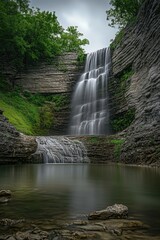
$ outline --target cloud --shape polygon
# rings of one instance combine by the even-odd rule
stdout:
[[[39,8],[43,10],[55,11],[59,21],[61,25],[65,28],[69,26],[78,26],[78,31],[82,33],[85,38],[89,39],[90,45],[85,47],[86,52],[91,52],[109,46],[110,42],[110,39],[113,39],[117,30],[118,29],[113,29],[107,25],[106,16],[106,9],[109,8],[109,0],[44,0],[31,0],[31,5]]]
[[[64,19],[70,27],[70,25],[73,25],[78,26],[80,30],[87,32],[85,31],[89,31],[89,24],[87,20],[88,19],[85,19],[80,15],[78,13],[68,14],[64,13],[63,15]]]

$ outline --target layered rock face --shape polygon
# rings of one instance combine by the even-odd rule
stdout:
[[[121,160],[127,163],[131,163],[160,164],[160,89],[160,0],[146,0],[141,8],[135,24],[125,29],[124,36],[120,44],[116,48],[113,53],[112,61],[113,65],[113,78],[110,83],[111,95],[111,110],[113,115],[125,110],[131,107],[135,109],[135,119],[131,125],[127,130],[127,135],[125,143],[123,147],[123,152],[121,158]],[[125,92],[123,92],[123,101],[119,100],[114,106],[113,103],[115,98],[114,91],[114,81],[128,68],[132,68],[133,74],[126,82]],[[117,105],[119,101],[120,105]]]
[[[36,65],[38,66],[28,68],[26,71],[20,74],[16,77],[16,83],[20,85],[25,90],[27,90],[33,93],[37,92],[40,93],[71,93],[72,91],[73,86],[78,78],[81,72],[81,67],[77,65],[77,54],[75,53],[68,53],[54,59],[51,63],[43,63]]]
[[[77,58],[77,53],[67,53],[56,58],[50,63],[41,63],[36,66],[28,68],[27,70],[16,76],[16,84],[21,86],[23,90],[29,91],[33,93],[52,94],[65,95],[68,100],[68,104],[65,104],[59,111],[55,111],[54,116],[54,120],[52,129],[50,129],[49,134],[52,135],[63,135],[67,134],[70,117],[71,109],[70,107],[71,97],[75,84],[81,74],[83,70],[83,65],[78,65]]]
[[[9,123],[7,119],[3,116],[2,111],[0,111],[0,163],[16,163],[25,161],[29,159],[31,155],[31,154],[35,152],[37,147],[37,144],[34,137],[26,136],[21,134]]]

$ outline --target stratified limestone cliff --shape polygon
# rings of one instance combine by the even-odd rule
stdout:
[[[82,66],[78,66],[77,58],[77,54],[75,53],[67,53],[54,59],[51,63],[46,63],[46,62],[36,65],[38,66],[31,67],[27,69],[20,74],[16,76],[16,84],[21,85],[22,89],[27,90],[33,93],[54,93],[71,93],[73,89],[73,87],[80,74],[82,70]]]
[[[160,165],[160,0],[146,0],[141,8],[135,24],[126,28],[124,32],[124,36],[121,42],[113,52],[112,60],[113,66],[113,77],[110,83],[111,107],[112,116],[115,116],[130,108],[135,108],[135,119],[127,130],[127,137],[123,149],[121,159],[123,162],[130,163],[136,163],[156,165]],[[115,96],[116,88],[116,82],[123,73],[129,68],[133,70],[133,74],[125,83],[125,90],[121,96]]]
[[[19,163],[24,161],[25,162],[30,158],[31,154],[35,152],[37,147],[37,145],[36,141],[34,137],[26,136],[18,132],[8,121],[3,115],[3,113],[0,109],[0,164],[3,163]]]
[[[59,111],[55,111],[53,116],[54,120],[52,129],[50,129],[49,134],[52,135],[63,135],[67,134],[70,117],[71,109],[71,95],[73,91],[75,84],[78,80],[79,76],[80,76],[83,69],[83,65],[78,65],[77,57],[77,53],[67,53],[57,57],[50,63],[44,62],[33,67],[33,66],[27,69],[20,74],[16,76],[15,81],[17,85],[20,85],[23,90],[29,91],[33,93],[39,93],[48,95],[53,94],[64,96],[68,100],[68,104],[65,104]]]

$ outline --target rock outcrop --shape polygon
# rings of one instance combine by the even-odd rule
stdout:
[[[120,204],[115,204],[112,206],[108,206],[106,209],[98,211],[93,212],[89,214],[88,219],[91,220],[96,220],[100,219],[103,220],[112,219],[127,218],[128,216],[128,207],[124,205]]]
[[[67,53],[63,55],[56,58],[50,63],[44,63],[38,64],[38,65],[33,67],[33,66],[27,69],[20,74],[16,76],[16,84],[21,85],[22,89],[27,90],[33,93],[41,93],[46,94],[53,93],[57,94],[58,93],[71,93],[73,89],[73,87],[76,81],[81,73],[83,67],[82,66],[78,66],[77,58],[77,54],[75,53]]]
[[[48,95],[52,94],[63,96],[67,99],[67,103],[58,110],[60,111],[55,111],[53,116],[54,120],[52,129],[49,130],[50,135],[63,135],[67,134],[70,117],[71,109],[71,97],[75,84],[78,80],[78,79],[82,72],[84,67],[83,65],[78,63],[77,58],[77,53],[66,53],[57,57],[50,62],[43,62],[35,66],[30,67],[16,76],[15,79],[15,84],[20,86],[24,91],[28,91],[32,93],[39,93]]]
[[[21,220],[3,219],[0,220],[0,239],[3,240],[27,240],[25,239],[31,240],[35,239],[36,240],[80,240],[84,239],[89,240],[105,240],[103,239],[111,240],[122,239],[120,240],[131,239],[154,240],[159,240],[159,236],[158,232],[156,235],[150,233],[149,227],[139,220],[135,220],[133,219],[121,219],[99,220],[94,220],[90,221],[77,219],[78,220],[61,220],[55,221],[55,219],[45,219],[37,221],[36,220],[28,221]]]
[[[11,197],[11,191],[9,190],[0,190],[0,203],[5,203],[9,201]]]
[[[4,112],[0,111],[0,163],[10,163],[8,162],[14,163],[26,161],[29,157],[30,159],[31,154],[35,152],[37,147],[37,144],[35,138],[36,137],[26,136],[18,132],[8,121],[3,115],[3,113]]]
[[[131,125],[127,130],[127,135],[126,140],[123,146],[123,152],[121,158],[122,161],[128,163],[135,163],[156,165],[160,165],[160,89],[160,12],[160,0],[146,0],[140,10],[135,24],[127,27],[124,31],[124,35],[120,43],[113,52],[112,60],[113,66],[113,77],[110,83],[111,107],[112,116],[116,116],[131,108],[135,108],[135,118]],[[118,98],[114,93],[117,84],[114,84],[129,68],[134,72],[125,83],[125,90]],[[115,100],[117,97],[117,103]]]

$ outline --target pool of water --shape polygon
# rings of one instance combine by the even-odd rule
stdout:
[[[160,231],[160,189],[159,185],[160,181],[160,169],[111,165],[74,164],[40,164],[36,165],[16,165],[0,166],[0,189],[10,189],[13,193],[12,199],[9,203],[0,205],[0,218],[6,218],[44,219],[63,219],[73,217],[82,217],[86,215],[91,211],[103,209],[107,206],[116,203],[121,203],[127,205],[129,208],[129,215],[141,220]]]

